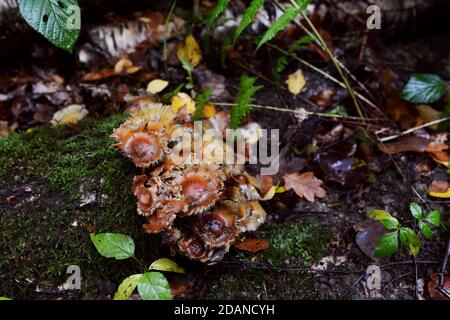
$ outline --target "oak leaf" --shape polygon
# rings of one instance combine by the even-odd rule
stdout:
[[[315,201],[315,197],[324,198],[327,192],[320,186],[324,183],[319,179],[314,176],[313,172],[306,172],[298,175],[298,173],[286,174],[284,176],[285,185],[286,189],[293,189],[294,191],[300,198],[305,197],[308,201],[313,202]]]

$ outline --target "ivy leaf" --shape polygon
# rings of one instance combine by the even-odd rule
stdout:
[[[97,234],[91,233],[90,237],[98,252],[103,256],[109,258],[114,258],[118,260],[128,259],[134,255],[135,246],[134,242],[132,238],[126,235],[115,233],[105,233]]]
[[[429,225],[422,221],[419,221],[418,226],[419,224],[419,229],[420,229],[422,234],[428,239],[431,239],[432,237],[432,231]]]
[[[441,225],[440,218],[440,214],[439,210],[433,210],[426,216],[425,220],[432,224],[433,226],[437,227]]]
[[[375,256],[379,258],[384,258],[389,256],[397,252],[398,250],[398,235],[397,230],[393,232],[387,233],[381,236],[377,243],[376,249],[375,252]]]
[[[283,29],[301,12],[300,8],[293,7],[289,7],[280,17],[279,19],[275,21],[275,22],[265,33],[259,42],[257,46],[256,51],[264,44],[274,38],[277,33]]]
[[[170,259],[166,258],[162,258],[155,261],[150,265],[149,270],[155,270],[172,272],[179,273],[185,273],[185,270],[181,267],[178,266],[175,262]]]
[[[168,282],[164,275],[158,272],[146,272],[140,279],[137,286],[138,287],[138,291],[143,300],[172,300],[171,290]]]
[[[114,300],[127,300],[136,287],[138,283],[143,275],[144,274],[135,274],[130,276],[123,280],[121,284],[120,284],[116,293],[115,292]]]
[[[400,229],[400,242],[406,245],[407,245],[411,252],[414,256],[419,252],[420,248],[420,239],[417,235],[412,229],[404,227],[403,227],[401,228]]]
[[[422,103],[426,104],[435,102],[443,96],[446,90],[446,85],[444,81],[438,76],[433,74],[417,74],[413,75],[407,84],[402,93],[402,98],[407,101],[414,103]]]
[[[74,44],[78,38],[80,30],[80,10],[77,0],[18,0],[19,9],[22,16],[31,27],[49,40],[52,44],[69,52],[72,52]]]
[[[399,227],[399,223],[397,219],[394,217],[392,217],[390,213],[386,211],[382,210],[373,210],[369,213],[369,217],[373,218],[380,222],[386,229],[390,229],[391,230],[396,229]]]
[[[264,4],[265,0],[252,0],[252,1],[248,7],[245,11],[238,27],[235,32],[233,36],[233,46],[239,36],[252,22],[257,13],[262,6]]]
[[[415,218],[419,220],[421,219],[423,214],[422,213],[422,208],[416,203],[414,202],[410,204],[410,211]]]

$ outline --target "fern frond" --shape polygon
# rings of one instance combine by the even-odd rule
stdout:
[[[216,5],[213,9],[208,19],[207,20],[207,26],[208,30],[210,29],[216,20],[225,9],[229,3],[231,1],[229,0],[218,0]]]
[[[235,32],[233,36],[233,46],[239,36],[252,22],[260,8],[262,7],[265,1],[266,0],[252,0],[252,1],[249,6],[245,11],[238,27]]]
[[[276,34],[287,26],[301,11],[301,9],[296,7],[289,7],[280,17],[279,19],[275,21],[275,22],[265,33],[259,42],[256,49],[257,50],[265,43],[269,41],[273,38],[274,38]]]
[[[255,77],[250,77],[245,74],[241,76],[240,81],[239,89],[237,94],[236,103],[233,107],[231,111],[231,128],[234,129],[238,128],[240,124],[245,118],[248,114],[251,108],[250,104],[251,104],[253,100],[253,96],[256,92],[262,88],[262,86],[254,86],[256,79]]]

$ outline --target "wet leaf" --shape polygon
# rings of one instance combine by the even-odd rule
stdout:
[[[399,223],[397,219],[394,217],[392,217],[390,213],[386,211],[382,210],[374,210],[369,213],[369,217],[373,218],[378,221],[387,229],[396,229],[399,227]]]
[[[386,233],[386,229],[377,221],[370,219],[371,220],[364,221],[352,227],[357,231],[356,238],[356,242],[358,246],[365,255],[371,258],[374,258],[376,248],[378,241],[382,235]]]
[[[299,69],[297,71],[289,75],[288,79],[286,80],[286,84],[288,88],[288,89],[292,94],[296,95],[303,91],[304,90],[306,85],[306,81],[302,71],[303,70]]]
[[[422,208],[416,203],[414,202],[410,204],[410,211],[413,216],[417,219],[421,219],[422,217]]]
[[[444,94],[446,90],[446,86],[444,81],[438,76],[433,74],[417,74],[413,75],[407,84],[402,93],[402,98],[410,102],[415,103],[432,103],[436,101],[441,98]]]
[[[114,296],[114,300],[127,300],[132,293],[136,287],[143,274],[135,274],[130,276],[123,280],[121,284],[119,286],[117,291]]]
[[[390,143],[380,144],[379,143],[378,148],[383,152],[389,154],[395,154],[403,152],[417,152],[421,153],[425,152],[428,146],[431,141],[425,138],[416,136],[407,136],[401,137],[398,141]]]
[[[426,216],[425,220],[433,225],[433,226],[438,227],[441,225],[440,213],[439,210],[433,210]]]
[[[149,270],[155,270],[172,272],[179,273],[185,273],[184,269],[183,268],[178,266],[175,262],[167,258],[162,258],[155,261],[150,265]]]
[[[105,233],[97,234],[91,233],[90,237],[98,252],[103,256],[109,258],[114,258],[118,260],[128,259],[134,255],[135,246],[134,242],[132,238],[126,235],[115,233]]]
[[[146,90],[147,92],[152,94],[156,94],[164,90],[168,85],[169,84],[168,81],[167,81],[160,79],[155,79],[148,83]]]
[[[430,227],[424,222],[423,221],[419,221],[418,225],[421,232],[427,239],[431,239],[432,237],[432,231]]]
[[[419,252],[420,248],[420,239],[417,235],[412,229],[404,227],[403,227],[399,229],[400,241],[403,244],[407,245],[409,249],[414,256]]]
[[[245,240],[234,245],[237,249],[253,253],[255,253],[265,249],[269,248],[269,244],[266,240],[262,239],[253,238],[249,238]]]
[[[285,185],[286,189],[293,189],[294,191],[300,198],[305,197],[309,202],[314,202],[316,197],[322,198],[326,196],[326,191],[320,186],[324,183],[322,181],[316,178],[312,172],[307,172],[300,174],[297,173],[285,174],[284,177]]]
[[[168,282],[164,275],[158,272],[146,272],[140,279],[137,286],[138,287],[138,291],[143,300],[172,300],[171,290]]]
[[[388,233],[382,235],[378,241],[375,252],[375,256],[379,258],[385,258],[397,252],[398,250],[398,233],[399,232],[396,231]]]
[[[428,187],[427,191],[431,196],[431,193],[444,193],[448,191],[449,185],[447,181],[434,180],[430,186]]]

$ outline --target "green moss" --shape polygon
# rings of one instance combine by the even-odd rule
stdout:
[[[308,299],[314,299],[313,281],[312,276],[308,273],[300,270],[292,271],[294,269],[304,269],[319,261],[325,255],[327,242],[332,239],[332,235],[328,230],[304,220],[300,220],[277,224],[266,224],[258,233],[258,237],[265,239],[270,242],[270,248],[257,254],[256,265],[259,269],[247,265],[249,255],[237,251],[231,259],[242,261],[244,270],[238,272],[234,269],[229,270],[211,286],[207,294],[207,298],[214,299]]]
[[[83,279],[82,290],[72,294],[79,295],[86,291],[86,285],[96,279],[106,279],[118,284],[129,273],[138,271],[133,261],[116,261],[99,256],[90,242],[88,233],[107,231],[129,234],[135,239],[137,256],[149,261],[160,255],[158,246],[141,230],[142,218],[136,214],[135,200],[130,190],[132,178],[136,173],[135,167],[115,150],[111,148],[112,140],[109,135],[123,120],[123,116],[117,115],[100,122],[85,120],[76,127],[41,127],[28,132],[16,134],[0,139],[0,200],[14,195],[17,204],[13,205],[0,201],[0,224],[0,294],[18,298],[36,298],[35,288],[43,283],[51,283],[54,291],[67,277],[66,270],[69,265],[75,264],[80,266]],[[71,226],[75,220],[78,226]]]

